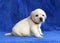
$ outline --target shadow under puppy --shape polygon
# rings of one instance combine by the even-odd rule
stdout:
[[[40,28],[42,23],[44,22],[46,18],[46,14],[43,10],[38,8],[39,9],[34,9],[36,10],[32,11],[30,16],[22,20],[17,23],[16,24],[13,28],[11,33],[7,33],[4,35],[9,36],[13,35],[18,36],[29,36],[33,34],[35,36],[39,38],[42,38],[43,32],[42,34],[41,28]]]

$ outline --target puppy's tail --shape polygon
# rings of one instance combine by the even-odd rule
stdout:
[[[12,33],[6,33],[5,36],[12,36]]]

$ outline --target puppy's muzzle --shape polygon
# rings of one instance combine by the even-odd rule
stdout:
[[[39,18],[40,22],[43,22],[43,18],[41,17]]]

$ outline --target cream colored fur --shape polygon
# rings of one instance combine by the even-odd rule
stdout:
[[[35,9],[34,11],[32,11],[30,16],[18,22],[18,23],[16,23],[16,25],[12,28],[12,32],[11,33],[6,33],[5,35],[8,36],[8,35],[16,35],[16,36],[30,36],[30,35],[33,35],[39,38],[39,37],[42,38],[43,33],[42,32],[40,27],[41,27],[41,25],[45,20],[46,19],[46,15],[45,12],[42,9]],[[40,22],[39,19],[41,17],[43,18],[43,22]],[[39,24],[35,24],[33,21],[34,21]],[[36,14],[38,15],[38,17],[35,17]],[[43,17],[42,15],[44,15]],[[31,18],[33,19],[31,20]],[[32,21],[32,20],[34,20]]]

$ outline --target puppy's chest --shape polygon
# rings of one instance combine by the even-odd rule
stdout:
[[[39,29],[41,27],[38,25],[34,24],[30,24],[30,29],[33,28],[34,29],[35,28]]]

